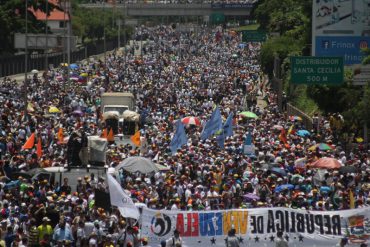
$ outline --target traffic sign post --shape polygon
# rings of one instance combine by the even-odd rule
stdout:
[[[246,30],[242,31],[242,41],[245,42],[265,42],[266,40],[266,32],[257,30]]]
[[[313,85],[317,84],[322,85],[338,85],[343,83],[344,79],[344,72],[343,57],[291,57],[291,82],[294,84],[302,84]]]

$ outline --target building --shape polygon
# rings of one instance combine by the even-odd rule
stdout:
[[[69,32],[66,30],[68,30],[70,23],[70,4],[69,0],[49,0],[49,3],[59,6],[61,10],[55,9],[51,11],[49,16],[45,16],[47,14],[40,10],[35,11],[32,9],[38,21],[47,21],[47,25],[52,33],[57,34],[63,34]]]

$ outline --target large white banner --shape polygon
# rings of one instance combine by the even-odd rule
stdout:
[[[317,211],[297,210],[286,208],[260,208],[256,209],[248,209],[217,211],[162,211],[147,209],[143,209],[141,219],[141,236],[149,238],[149,246],[154,247],[160,246],[160,242],[172,239],[174,229],[179,230],[185,247],[202,247],[206,246],[211,247],[226,246],[225,241],[228,231],[233,227],[236,231],[240,246],[252,246],[275,247],[276,234],[279,230],[284,232],[284,237],[288,242],[290,247],[296,246],[303,247],[336,246],[343,238],[347,238],[349,243],[347,246],[358,246],[362,243],[370,243],[370,208],[365,208],[340,211]]]

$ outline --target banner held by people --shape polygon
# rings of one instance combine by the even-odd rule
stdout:
[[[357,246],[356,243],[368,243],[370,236],[370,208],[362,208],[350,210],[338,211],[315,211],[299,210],[288,208],[272,208],[242,209],[211,211],[161,211],[144,208],[142,215],[142,236],[148,237],[151,246],[159,246],[160,241],[170,239],[174,230],[178,230],[183,240],[183,247],[200,247],[207,246],[224,247],[227,234],[231,229],[235,229],[237,237],[241,246],[258,246],[275,247],[275,241],[277,237],[277,232],[283,232],[284,239],[286,239],[290,246],[304,247],[335,246],[344,238],[348,239],[349,246]]]

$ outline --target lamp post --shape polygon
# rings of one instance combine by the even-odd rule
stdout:
[[[68,63],[67,69],[68,87],[70,86],[70,72],[71,56],[71,42],[72,28],[72,24],[71,7],[71,1],[68,1],[68,8],[67,6],[68,14],[68,21],[69,19],[68,26],[68,31],[67,48],[67,65]]]
[[[48,11],[49,5],[49,0],[46,1],[46,5],[45,22],[45,55],[44,53],[45,57],[45,68],[46,74],[48,71],[48,15],[49,9]]]
[[[103,37],[104,59],[104,65],[106,68],[106,32],[105,27],[106,17],[105,0],[103,0]]]
[[[24,89],[24,93],[25,115],[27,112],[28,99],[27,96],[27,86],[28,84],[27,80],[28,62],[28,0],[25,0],[25,71],[24,86],[23,84]]]

